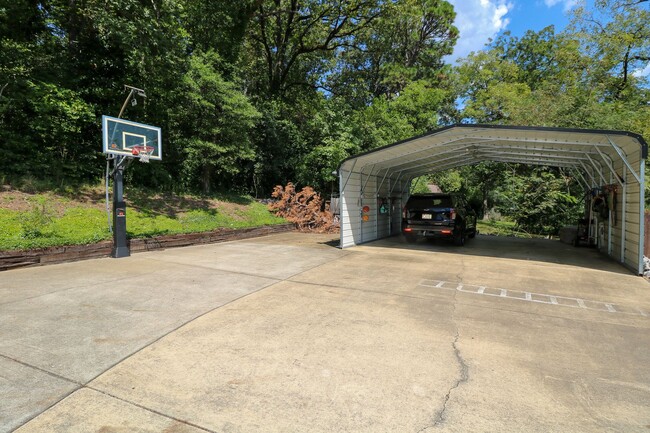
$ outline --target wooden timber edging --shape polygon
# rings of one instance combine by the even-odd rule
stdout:
[[[294,223],[239,229],[221,229],[209,232],[169,235],[140,239],[132,239],[128,241],[131,253],[161,250],[168,248],[214,243],[244,239],[291,231],[295,229]],[[95,258],[110,257],[112,249],[112,241],[104,241],[95,244],[62,246],[28,250],[0,251],[0,271],[18,268],[75,261]]]

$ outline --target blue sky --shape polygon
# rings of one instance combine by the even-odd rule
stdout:
[[[502,32],[509,31],[515,36],[522,36],[528,29],[537,31],[549,25],[555,25],[557,31],[561,31],[570,21],[569,12],[580,4],[582,0],[449,0],[454,6],[457,13],[456,24],[460,31],[460,38],[456,46],[454,54],[450,59],[452,63],[456,59],[483,48],[490,38],[494,38]]]

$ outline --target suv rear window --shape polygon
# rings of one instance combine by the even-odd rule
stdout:
[[[451,196],[430,197],[422,196],[411,196],[406,204],[409,209],[425,209],[435,207],[439,207],[446,208],[453,207],[452,198]]]

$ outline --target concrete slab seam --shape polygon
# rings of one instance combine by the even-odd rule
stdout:
[[[43,413],[51,409],[63,400],[84,387],[84,385],[76,381],[67,378],[46,370],[15,359],[4,354],[0,354],[0,357],[21,365],[27,368],[35,370],[60,380],[74,384],[76,387],[64,393],[62,396],[39,412],[29,417],[18,424],[12,431],[15,431],[28,423]]]
[[[191,422],[175,417],[145,406],[140,404],[120,397],[112,394],[106,391],[90,386],[84,386],[84,388],[94,391],[127,404],[149,412],[154,414],[174,421],[209,433],[218,433],[215,431]]]
[[[82,285],[77,285],[70,287],[62,288],[62,289],[33,296],[25,298],[22,298],[6,302],[0,302],[0,306],[8,305],[27,301],[47,296],[54,294],[59,294],[71,290],[87,288],[102,285],[109,283],[113,283],[125,280],[133,279],[133,275],[129,275],[124,277],[103,281],[102,282],[90,285],[86,284]],[[154,271],[148,273],[140,275],[148,275],[156,273]]]
[[[102,391],[87,386],[99,377],[136,354],[159,341],[165,337],[197,319],[214,311],[278,283],[279,282],[275,280],[261,287],[254,291],[248,293],[196,316],[183,323],[166,333],[146,344],[137,350],[122,358],[111,365],[103,371],[92,378],[85,383],[80,383],[70,379],[60,376],[56,374],[11,358],[1,354],[0,356],[50,375],[78,385],[79,387],[64,395],[51,405],[23,422],[16,428],[20,428],[47,411],[52,408],[73,393],[83,388],[87,388],[102,392]],[[209,432],[211,430],[202,429]]]
[[[317,268],[331,262],[341,259],[350,254],[350,252],[341,257],[338,257],[325,263],[320,264],[292,275],[284,279],[279,279],[263,277],[274,281],[269,284],[264,286],[254,291],[237,298],[195,317],[187,322],[182,324],[136,351],[120,360],[110,367],[87,382],[83,387],[100,393],[123,402],[158,415],[189,426],[196,428],[209,433],[216,433],[216,432],[202,426],[175,417],[131,401],[121,398],[106,391],[89,385],[91,383],[99,377],[117,365],[157,342],[177,330],[195,320],[214,311],[262,290],[301,274]],[[226,271],[224,272],[244,275],[261,278],[260,276],[237,272]],[[62,400],[62,399],[55,403],[56,404]]]
[[[0,353],[0,357],[5,359],[16,363],[28,368],[33,369],[57,379],[72,383],[79,386],[80,389],[84,384],[74,380],[65,377],[55,373],[33,365],[24,362],[16,359],[4,354]]]
[[[345,258],[353,252],[347,252],[341,256],[313,266],[288,276],[284,278],[280,278],[238,271],[227,269],[211,267],[189,263],[177,263],[183,265],[203,269],[228,273],[232,274],[273,280],[277,283],[278,282],[286,281],[297,276],[338,260]],[[169,263],[169,261],[153,258],[150,260],[165,263]]]
[[[161,259],[151,258],[150,261],[154,262],[159,262],[165,264],[174,263],[183,266],[202,269],[206,270],[213,271],[221,272],[231,274],[272,280],[276,283],[278,282],[285,281],[281,278],[273,277],[243,272],[235,271],[227,269],[205,266],[197,264],[191,263],[185,263],[163,260]]]
[[[458,292],[487,296],[505,299],[509,299],[556,306],[576,308],[612,314],[622,314],[646,317],[650,314],[639,308],[634,308],[608,302],[569,297],[557,295],[543,294],[525,291],[496,288],[491,288],[487,286],[461,284],[438,280],[422,280],[418,285],[424,287],[451,290]]]
[[[347,257],[348,256],[354,253],[350,252],[345,252],[342,256],[338,257],[335,258],[324,263],[321,263],[312,267],[303,270],[285,278],[283,281],[287,281],[290,279],[318,268],[327,264],[329,264]]]
[[[225,270],[219,270],[222,272],[231,274],[244,275],[269,280],[269,283],[255,290],[216,307],[192,318],[148,343],[142,347],[112,364],[106,369],[92,378],[84,384],[69,379],[56,374],[11,358],[1,354],[0,355],[10,360],[26,366],[43,372],[54,377],[74,383],[77,387],[70,392],[64,395],[48,407],[21,423],[17,428],[25,425],[34,419],[47,411],[59,403],[73,393],[83,388],[89,388],[125,402],[157,414],[208,432],[212,431],[200,426],[192,424],[158,412],[135,403],[124,400],[100,390],[87,386],[92,382],[105,373],[126,360],[186,325],[200,318],[201,317],[241,299],[293,277],[317,268],[333,261],[343,258],[352,253],[347,254],[317,265],[292,275],[284,279],[281,279]],[[204,268],[214,270],[216,269],[190,264],[184,264],[184,265]],[[72,287],[61,291],[73,289]]]
[[[284,280],[284,281],[301,284],[309,286],[321,287],[351,291],[372,294],[383,296],[389,296],[412,299],[429,299],[425,296],[409,295],[410,294],[395,292],[390,292],[378,290],[365,289],[357,287],[348,287],[334,284],[320,283],[316,283],[308,281],[303,281],[299,279],[291,279],[289,280]]]
[[[219,309],[227,306],[235,302],[252,295],[276,284],[281,281],[275,280],[257,289],[243,295],[202,313],[190,319],[151,341],[135,351],[112,364],[105,370],[92,378],[83,385],[87,385],[99,377],[119,364],[125,361],[145,349],[151,346],[174,332],[196,320]]]

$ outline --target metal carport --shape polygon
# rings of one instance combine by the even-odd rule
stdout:
[[[343,161],[338,168],[341,224],[340,246],[344,248],[400,233],[402,207],[409,194],[409,187],[413,179],[421,175],[485,161],[506,162],[561,167],[571,171],[587,190],[605,185],[616,185],[618,206],[600,234],[604,240],[599,249],[639,274],[643,272],[644,207],[645,163],[647,156],[647,144],[641,135],[628,132],[601,130],[457,124],[351,157]]]

